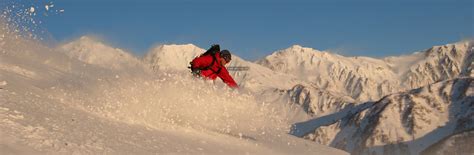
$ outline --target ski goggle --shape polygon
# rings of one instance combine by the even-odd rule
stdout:
[[[223,60],[224,58],[226,62],[230,62],[231,60],[231,56],[229,55],[226,55],[222,56]]]

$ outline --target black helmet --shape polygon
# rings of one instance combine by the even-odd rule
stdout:
[[[231,55],[229,51],[227,50],[222,50],[220,53],[220,57],[223,58],[228,62],[232,61],[231,60]]]

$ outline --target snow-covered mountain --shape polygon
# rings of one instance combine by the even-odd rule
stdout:
[[[140,67],[143,63],[138,59],[134,56],[128,52],[121,49],[110,46],[93,37],[89,36],[83,36],[78,39],[65,44],[59,47],[60,51],[64,52],[69,56],[89,64],[97,65],[101,67],[115,69],[121,69],[133,67]]]
[[[307,48],[296,45],[286,49],[278,51],[256,62],[275,71],[294,75],[314,84],[319,88],[342,93],[360,101],[377,100],[386,95],[397,92],[416,88],[439,81],[450,79],[462,75],[472,75],[474,45],[473,41],[464,41],[458,43],[441,46],[436,46],[422,52],[418,52],[408,56],[392,57],[381,59],[377,59],[365,57],[346,57],[326,52],[319,51],[311,48]]]
[[[365,100],[376,99],[381,96],[394,92],[398,89],[398,84],[395,79],[396,74],[389,70],[389,66],[381,60],[365,57],[345,57],[335,54],[320,51],[295,45],[287,49],[276,52],[257,62],[262,65],[270,68],[275,71],[294,75],[314,84],[319,88],[342,93],[355,99]]]
[[[435,46],[420,53],[414,55],[416,56],[411,56],[393,57],[384,59],[392,68],[396,68],[397,73],[399,74],[399,78],[404,88],[413,89],[433,83],[462,76],[472,76],[473,74],[472,70],[474,65],[474,41],[470,40],[441,46]],[[410,62],[410,57],[416,57],[420,57]],[[412,64],[408,66],[405,64]]]
[[[189,62],[193,60],[196,57],[205,52],[205,50],[196,46],[192,44],[180,45],[176,45],[161,45],[154,48],[149,51],[145,56],[143,60],[144,62],[149,64],[154,70],[160,70],[167,71],[171,70],[178,71],[186,71],[190,69],[186,68],[189,66]]]
[[[318,119],[324,119],[323,117],[308,121],[296,124],[294,129],[307,130],[303,128],[309,128],[316,129],[308,133],[298,131],[293,131],[296,135],[303,136],[307,139],[351,152],[351,154],[418,154],[437,142],[454,134],[469,131],[474,128],[474,77],[464,77],[440,82],[406,92],[389,95],[378,101],[373,103],[366,103],[369,105],[362,108],[354,108],[349,111],[341,111],[339,115],[345,115],[336,121],[326,124],[316,124]]]
[[[390,100],[391,103],[408,107],[405,103],[416,104],[430,104],[458,103],[458,99],[451,97],[440,100],[442,94],[433,94],[440,97],[427,97],[417,94],[422,97],[414,97],[412,89],[424,87],[416,90],[425,90],[422,88],[437,86],[445,92],[444,97],[466,88],[472,92],[465,94],[463,102],[474,102],[472,91],[474,85],[465,82],[461,82],[451,89],[450,85],[455,81],[468,79],[474,77],[472,72],[474,53],[474,41],[463,41],[457,43],[433,47],[424,51],[404,56],[376,59],[364,57],[346,57],[299,46],[293,46],[287,49],[276,52],[262,60],[256,62],[276,71],[296,75],[301,78],[305,78],[309,84],[297,85],[293,88],[281,90],[277,89],[263,92],[270,99],[297,105],[307,113],[310,117],[305,121],[295,124],[291,134],[309,139],[319,143],[342,149],[357,154],[369,154],[374,151],[379,153],[383,151],[390,154],[405,153],[418,154],[430,145],[460,131],[452,131],[441,134],[430,135],[430,143],[416,139],[429,131],[438,131],[443,124],[432,123],[441,119],[434,115],[432,108],[427,110],[430,114],[421,114],[421,120],[429,120],[429,123],[415,125],[420,128],[426,128],[421,134],[407,133],[398,133],[397,130],[413,132],[405,128],[396,128],[386,125],[377,126],[377,130],[366,133],[353,133],[357,130],[365,132],[359,123],[348,127],[340,126],[341,122],[348,122],[343,119],[354,119],[365,116],[368,110],[355,114],[351,114],[360,109],[374,109],[380,104],[374,104],[371,100],[383,98],[382,102],[393,98],[393,93],[404,94],[411,97],[397,97],[403,99]],[[376,115],[374,119],[380,119],[389,122],[394,122],[385,118],[405,118],[419,113],[415,111],[386,116]],[[423,152],[441,152],[433,146]],[[375,147],[383,144],[376,144],[372,141],[384,141],[382,149]],[[473,104],[463,107],[467,109],[473,109]],[[367,140],[367,137],[377,137],[376,140]],[[472,130],[473,126],[464,128],[466,130]],[[460,109],[451,109],[447,114]],[[388,145],[398,143],[405,146]],[[422,143],[427,143],[420,147],[414,147]],[[472,120],[472,114],[467,114],[468,117]],[[443,150],[455,150],[449,147]],[[407,124],[403,121],[402,126]],[[355,150],[360,147],[364,149]],[[411,105],[412,108],[417,106]],[[442,119],[451,117],[447,116]],[[466,118],[458,118],[462,120]]]
[[[458,43],[441,46],[435,46],[423,52],[417,52],[411,55],[396,57],[390,57],[378,60],[372,58],[356,57],[345,57],[298,46],[294,46],[286,50],[278,51],[264,59],[257,62],[276,70],[283,72],[292,72],[295,74],[308,74],[317,78],[316,82],[309,80],[303,90],[304,93],[297,89],[286,89],[280,91],[289,91],[285,94],[295,94],[304,99],[298,100],[292,99],[296,96],[286,95],[280,95],[279,98],[295,101],[293,103],[299,104],[308,107],[331,106],[342,106],[340,102],[329,100],[322,101],[320,98],[326,98],[327,94],[339,94],[336,96],[345,96],[354,100],[350,103],[362,103],[372,100],[369,98],[381,98],[390,93],[401,92],[439,81],[450,79],[460,76],[468,76],[472,75],[473,61],[474,54],[473,45],[473,41],[464,41]],[[321,116],[328,113],[325,111],[313,110],[309,115]],[[352,90],[360,90],[359,95],[354,95]],[[350,72],[350,76],[339,76]],[[365,79],[366,83],[355,79]],[[325,85],[320,83],[321,80],[326,81]],[[304,73],[295,73],[295,71],[304,71]],[[305,75],[300,75],[296,77],[305,77]],[[356,80],[358,84],[351,84]],[[379,65],[378,69],[373,67]],[[388,67],[385,70],[382,66]],[[339,67],[342,63],[344,67]],[[305,103],[300,103],[300,101],[305,101]],[[328,68],[332,70],[324,70]]]

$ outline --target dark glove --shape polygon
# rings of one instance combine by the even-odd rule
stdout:
[[[191,68],[191,72],[194,76],[199,77],[201,73],[201,70],[195,68]]]
[[[194,63],[190,62],[190,66],[187,68],[191,69],[191,74],[192,72],[193,76],[199,77],[201,72],[201,70],[197,68],[195,68],[194,69],[193,64]]]

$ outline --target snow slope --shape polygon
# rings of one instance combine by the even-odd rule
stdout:
[[[188,73],[160,72],[151,72],[145,65],[121,50],[108,47],[104,44],[95,42],[86,44],[90,39],[84,38],[56,49],[46,46],[41,43],[17,37],[16,34],[0,30],[3,37],[0,41],[0,137],[0,154],[38,154],[42,153],[81,154],[243,154],[348,154],[342,151],[300,139],[287,134],[291,123],[283,104],[270,104],[259,102],[253,94],[230,90],[226,86],[210,85],[205,81],[193,79]]]
[[[454,154],[459,154],[471,152],[474,152],[474,148],[472,146],[472,142],[474,142],[474,131],[470,130],[470,131],[461,132],[448,137],[440,141],[429,147],[420,153],[420,154],[425,155],[435,155]]]
[[[136,68],[143,68],[141,61],[122,49],[116,48],[109,46],[95,38],[91,36],[83,36],[78,39],[65,44],[60,46],[59,49],[67,55],[75,59],[77,59],[87,64],[91,64],[106,68],[115,69],[127,69],[135,67]]]

